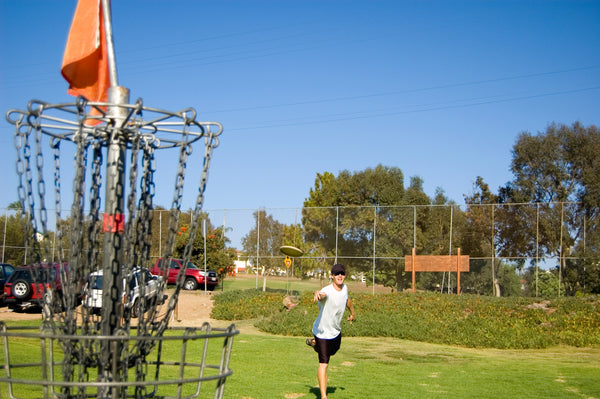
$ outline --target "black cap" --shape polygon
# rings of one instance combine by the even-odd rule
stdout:
[[[345,274],[346,270],[345,271],[345,266],[342,264],[336,264],[332,267],[331,272],[331,274],[334,275],[337,273],[342,272]]]

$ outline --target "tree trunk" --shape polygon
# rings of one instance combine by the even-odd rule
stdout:
[[[495,295],[497,297],[501,297],[501,291],[500,286],[497,279],[494,279]]]

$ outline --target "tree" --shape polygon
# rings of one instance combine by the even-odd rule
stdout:
[[[22,207],[20,201],[15,201],[11,203],[10,203],[7,208],[9,210],[21,211],[22,209]]]
[[[263,281],[263,291],[266,291],[266,276],[282,265],[280,256],[280,248],[283,244],[283,237],[284,225],[274,219],[272,215],[268,215],[263,208],[254,212],[255,226],[247,235],[242,238],[242,247],[252,261],[258,274],[258,270],[262,265]]]
[[[595,232],[600,214],[600,133],[595,126],[584,127],[578,122],[570,126],[553,124],[543,132],[533,135],[527,132],[520,134],[514,147],[511,168],[515,178],[500,190],[499,199],[500,203],[529,203],[529,206],[507,206],[502,208],[498,215],[500,227],[500,250],[509,255],[523,257],[536,257],[536,251],[547,257],[556,257],[560,260],[557,268],[568,296],[583,289],[584,270],[594,269],[598,272],[598,236]],[[585,265],[567,261],[571,258],[589,259]]]
[[[552,270],[544,270],[536,275],[536,271],[534,267],[528,267],[524,276],[528,282],[528,286],[525,292],[530,296],[535,296],[537,291],[537,295],[544,298],[551,298],[559,296],[558,287],[559,289],[559,283],[558,272],[556,269]],[[565,295],[564,285],[561,285],[560,295]]]
[[[4,236],[2,238],[2,242],[4,246],[4,257],[3,262],[17,266],[21,266],[26,261],[24,244],[25,242],[25,221],[20,212],[12,213],[8,216],[7,214],[0,216],[0,226],[2,226],[2,230],[0,230]]]
[[[422,229],[422,245],[421,254],[446,255],[455,255],[461,243],[461,237],[465,229],[465,216],[461,209],[448,199],[441,188],[437,188],[432,204],[424,216],[424,221]],[[432,290],[440,288],[443,289],[453,290],[452,273],[446,272],[442,275],[439,273],[420,273],[417,276],[418,285],[423,288]]]
[[[300,224],[294,224],[290,225],[282,225],[282,245],[287,245],[299,248],[305,253],[307,252],[306,246],[303,242],[302,237],[302,228]],[[293,276],[304,276],[304,262],[301,256],[296,258],[292,259],[291,269],[287,271]]]
[[[441,206],[437,212],[424,205],[431,205],[431,199],[423,192],[423,180],[417,176],[410,178],[410,185],[405,191],[402,172],[399,168],[380,166],[353,173],[341,171],[337,177],[328,172],[317,174],[314,186],[304,204],[302,221],[305,233],[304,239],[315,251],[314,256],[324,256],[331,257],[339,255],[347,265],[356,272],[362,272],[372,277],[374,263],[371,259],[375,259],[375,282],[400,290],[410,286],[410,277],[404,271],[404,255],[409,254],[416,241],[418,246],[417,251],[429,253],[439,253],[432,250],[433,243],[440,240],[440,232],[428,227],[435,217],[444,217]],[[437,191],[436,204],[448,204],[442,190]],[[446,221],[444,244],[447,252],[449,228]]]
[[[492,260],[495,253],[495,245],[494,238],[496,234],[495,227],[495,209],[498,197],[490,191],[489,187],[482,177],[478,176],[474,184],[474,190],[470,196],[465,196],[465,203],[467,204],[465,233],[462,238],[461,247],[464,253],[476,258],[489,258],[470,261],[470,272],[464,275],[464,286],[479,294],[493,294],[497,296],[501,295],[500,283],[496,275],[496,266]]]
[[[203,269],[205,258],[207,267],[213,271],[226,270],[232,265],[235,258],[235,250],[231,248],[226,248],[226,244],[230,241],[226,236],[222,226],[218,227],[212,226],[207,213],[202,213],[202,217],[206,222],[206,239],[202,233],[202,228],[200,224],[193,244],[191,254],[190,261],[200,268]],[[182,214],[188,216],[188,223],[180,225],[180,230],[177,235],[175,242],[175,249],[174,253],[176,256],[183,257],[185,247],[188,243],[190,237],[189,226],[189,214]]]
[[[312,244],[312,248],[321,253],[316,256],[334,257],[339,254],[346,256],[344,263],[356,272],[364,272],[368,273],[372,271],[372,262],[368,260],[373,254],[374,224],[382,231],[393,229],[388,223],[393,223],[390,212],[384,206],[401,204],[404,192],[403,174],[399,168],[380,166],[353,173],[346,171],[340,172],[337,177],[328,172],[317,174],[315,184],[304,203],[302,222],[304,227],[305,241]],[[394,281],[389,279],[388,274],[396,274],[396,267],[388,261],[380,264],[378,269],[390,271],[382,276],[384,281],[391,285]],[[390,244],[381,240],[375,251],[381,255],[390,250]]]

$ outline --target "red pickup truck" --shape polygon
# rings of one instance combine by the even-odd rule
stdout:
[[[206,279],[204,269],[200,269],[190,261],[187,266],[183,288],[187,290],[205,289],[205,280],[207,290],[213,290],[218,286],[219,282],[218,276],[215,271],[207,270],[206,273],[207,274]],[[172,259],[168,269],[162,265],[163,261],[160,257],[150,271],[154,275],[166,277],[168,284],[175,284],[179,273],[183,266],[183,260],[179,259]]]

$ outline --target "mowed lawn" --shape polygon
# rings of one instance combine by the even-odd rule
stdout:
[[[600,348],[557,347],[543,350],[517,350],[473,349],[388,338],[344,338],[339,352],[332,358],[329,369],[329,399],[436,398],[600,398]],[[226,381],[223,398],[240,399],[302,398],[319,399],[316,376],[317,356],[301,337],[274,336],[257,331],[250,322],[244,321],[237,324],[240,334],[235,337],[230,365],[233,373]],[[32,387],[16,383],[12,391],[20,398],[41,398],[43,394],[39,387]],[[209,363],[214,364],[220,353],[222,341],[216,340],[209,344]],[[216,384],[213,380],[203,383],[199,398],[213,398]],[[12,353],[21,362],[40,349],[21,345],[22,354]],[[180,348],[171,348],[163,354],[163,360],[178,361]],[[167,389],[160,387],[156,397],[170,396],[175,393],[172,387]],[[0,383],[0,397],[9,397],[6,383]],[[184,395],[193,395],[195,387],[190,384],[184,386]],[[178,370],[172,370],[172,375],[161,374],[161,380],[175,378]],[[200,360],[200,351],[195,358],[192,352],[188,360]],[[154,373],[151,366],[147,375],[151,379]],[[4,369],[0,375],[6,376]]]
[[[517,350],[471,349],[386,338],[345,338],[339,353],[332,358],[329,369],[329,398],[349,399],[418,398],[600,398],[600,349],[561,347],[544,350]],[[240,399],[279,398],[319,398],[316,375],[317,361],[316,353],[306,345],[303,338],[274,336],[257,333],[243,323],[239,326],[241,333],[235,340],[231,364],[234,374],[227,380],[224,397]]]
[[[266,288],[272,290],[284,290],[292,292],[313,291],[318,289],[330,283],[330,280],[287,278],[284,276],[268,276],[266,280]],[[221,292],[222,290],[226,291],[263,288],[263,277],[252,274],[240,274],[237,276],[229,276],[224,279],[222,283],[215,291],[215,293]],[[345,282],[348,286],[350,293],[371,293],[375,290],[375,293],[388,293],[392,292],[391,288],[378,285],[374,288],[348,278]]]

